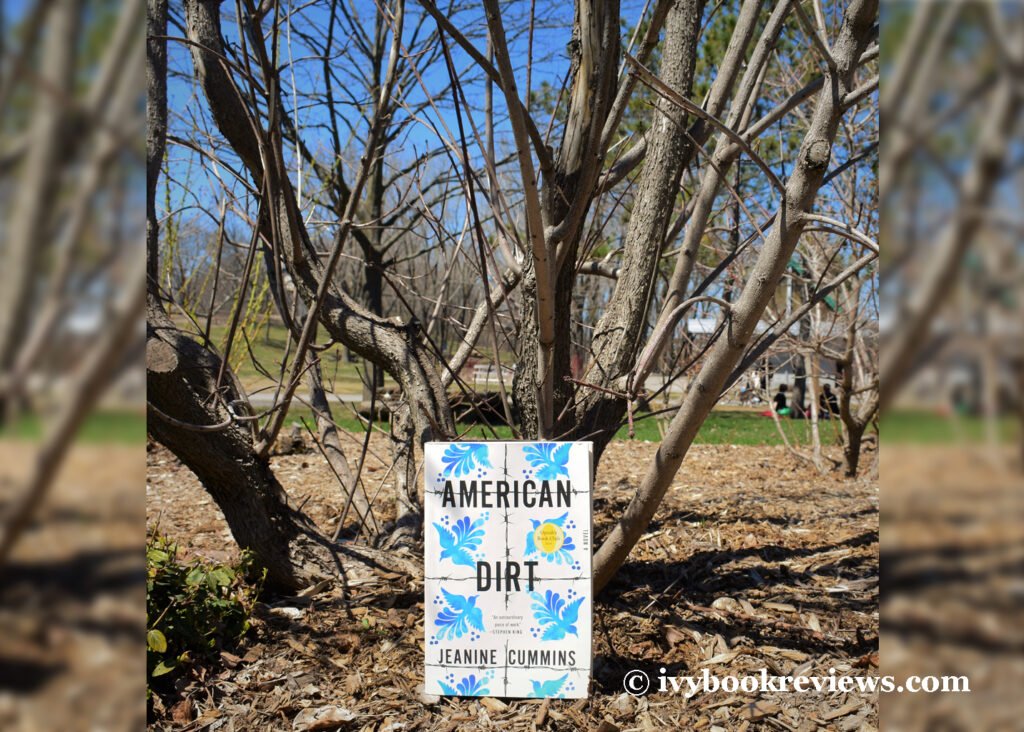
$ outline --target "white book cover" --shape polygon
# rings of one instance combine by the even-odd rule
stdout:
[[[467,696],[579,698],[587,697],[592,664],[592,444],[587,442],[462,442],[425,444],[425,690],[432,694]]]

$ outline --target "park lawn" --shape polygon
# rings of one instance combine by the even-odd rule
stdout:
[[[722,445],[726,444],[749,445],[781,445],[782,441],[772,420],[749,410],[733,409],[714,410],[698,433],[695,444]],[[515,439],[511,429],[503,425],[488,426],[475,424],[459,424],[459,436],[464,439]],[[635,440],[658,443],[661,439],[657,420],[661,418],[667,427],[667,418],[637,415],[635,422]],[[810,445],[810,422],[783,419],[782,424],[788,438],[794,445]],[[835,421],[824,421],[819,424],[823,444],[837,444],[839,423]],[[362,426],[349,410],[346,415],[336,411],[334,417],[339,426],[351,432],[363,432]],[[311,411],[304,408],[296,408],[289,411],[289,422],[300,425],[304,419],[307,425],[313,426]],[[615,440],[629,440],[629,426],[624,426],[617,432]],[[381,424],[382,428],[386,430],[386,424]]]
[[[146,414],[140,410],[103,410],[88,415],[75,438],[80,442],[92,444],[114,444],[143,445],[146,440]],[[44,422],[36,415],[27,415],[0,429],[0,439],[40,440],[44,433]]]
[[[892,413],[880,420],[880,430],[883,442],[893,444],[933,444],[978,443],[987,440],[987,427],[984,419],[977,416],[965,416],[945,415],[915,410],[900,410]],[[1019,420],[1005,416],[997,421],[998,438],[1004,442],[1013,441],[1020,433]]]
[[[242,384],[250,393],[274,386],[274,382],[262,374],[255,366],[254,359],[272,374],[276,375],[288,340],[287,329],[281,324],[270,323],[249,334],[249,346],[240,335],[233,349],[232,365]],[[702,427],[696,439],[696,444],[778,445],[783,443],[772,420],[743,409],[722,409],[714,411]],[[344,349],[335,347],[321,354],[324,376],[330,390],[338,394],[362,394],[362,363],[349,363],[344,357]],[[508,426],[495,425],[493,429],[485,425],[459,424],[459,435],[467,439],[513,439],[514,435]],[[647,417],[638,414],[635,423],[635,439],[658,443],[661,439],[658,421],[666,426],[671,415]],[[810,444],[810,425],[805,421],[783,420],[782,424],[789,440],[796,445]],[[349,410],[336,409],[334,416],[339,425],[348,431],[363,432],[361,424]],[[822,421],[821,436],[824,444],[836,444],[838,423]],[[228,325],[214,323],[211,328],[211,338],[218,347],[224,347]],[[290,410],[289,421],[297,424],[303,416],[309,421],[311,414],[308,409],[298,407]],[[616,439],[629,439],[629,426],[623,426],[616,435]],[[385,388],[397,387],[390,377],[385,377]],[[484,348],[481,352],[485,357],[489,354]]]
[[[247,332],[248,342],[238,330],[232,349],[231,365],[243,386],[251,393],[260,389],[275,386],[275,381],[262,374],[256,363],[275,377],[280,373],[280,364],[288,342],[288,333],[284,325],[272,323]],[[362,394],[364,367],[362,360],[353,364],[345,358],[345,350],[340,347],[333,347],[320,354],[323,375],[331,391],[341,394]],[[218,349],[222,350],[226,342],[228,328],[226,323],[213,323],[211,327],[211,339]],[[397,384],[386,375],[383,388],[394,388]]]
[[[983,442],[986,438],[985,421],[977,417],[949,417],[921,411],[899,411],[881,420],[882,439],[888,444],[945,444]],[[724,408],[714,410],[698,432],[695,444],[722,445],[781,445],[782,441],[772,420],[749,410]],[[77,437],[84,443],[143,444],[146,437],[145,414],[140,410],[98,411],[87,417]],[[38,416],[27,416],[0,430],[0,438],[36,440],[43,436],[43,422]],[[464,439],[514,439],[511,429],[503,425],[459,424],[459,434]],[[667,427],[669,416],[636,415],[634,440],[659,443],[658,419]],[[810,425],[807,421],[782,419],[782,425],[791,444],[802,446],[810,445]],[[348,410],[335,409],[335,418],[340,427],[355,434],[364,431],[361,422]],[[826,445],[838,444],[840,422],[833,420],[820,422],[821,441]],[[1020,425],[1012,417],[999,420],[1000,438],[1004,441],[1016,440]],[[301,425],[303,420],[312,427],[312,412],[300,406],[290,409],[288,423]],[[628,426],[623,426],[616,435],[616,440],[629,440]],[[387,430],[386,422],[379,427]]]

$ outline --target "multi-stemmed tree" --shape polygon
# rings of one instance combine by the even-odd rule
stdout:
[[[199,164],[216,168],[238,219],[249,223],[249,257],[264,259],[282,318],[297,314],[280,398],[266,415],[253,410],[221,354],[167,316],[168,291],[150,276],[148,359],[151,434],[191,468],[222,509],[237,541],[255,551],[276,586],[294,588],[321,576],[381,567],[416,572],[401,551],[378,548],[414,536],[419,523],[415,456],[424,440],[457,438],[451,394],[468,389],[459,372],[476,349],[491,343],[489,358],[516,362],[513,383],[500,382],[501,412],[517,434],[528,438],[592,440],[598,457],[631,411],[656,363],[686,377],[689,385],[632,499],[596,552],[596,586],[606,585],[645,529],[704,420],[725,390],[793,325],[877,256],[877,246],[852,223],[816,214],[816,203],[853,171],[869,179],[873,152],[835,143],[844,119],[867,120],[877,88],[876,0],[855,0],[843,6],[750,0],[707,8],[702,0],[659,0],[623,38],[619,3],[579,0],[563,27],[568,59],[534,56],[537,38],[557,33],[557,5],[542,24],[534,14],[486,0],[482,8],[442,9],[432,1],[366,4],[360,52],[330,43],[350,5],[325,0],[289,12],[276,3],[184,0],[179,22],[184,38],[164,32],[162,0],[153,0],[150,16],[150,260],[160,258],[154,180],[164,149],[167,102],[167,46],[187,54],[195,107],[173,110],[171,141]],[[269,449],[300,381],[322,351],[339,344],[391,375],[401,393],[389,406],[399,524],[375,547],[332,543],[287,501],[268,463]],[[806,229],[830,229],[824,262],[841,257],[847,267],[827,270],[807,291],[806,310],[777,317],[758,329]],[[718,328],[686,363],[670,363],[678,325],[695,306],[717,317]],[[383,298],[363,297],[339,276],[339,262],[354,252],[391,295],[392,312],[384,313]],[[467,311],[446,305],[456,260],[478,276],[476,305]],[[372,63],[368,83],[340,103],[335,66]],[[533,82],[544,75],[557,93],[548,105],[533,104]],[[461,334],[450,347],[434,339],[440,321]],[[744,160],[741,194],[731,173]],[[443,275],[419,287],[415,279],[433,271]],[[847,186],[860,198],[870,185]]]

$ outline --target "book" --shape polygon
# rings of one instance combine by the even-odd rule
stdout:
[[[474,442],[426,443],[424,460],[425,560],[425,691],[438,695],[551,698],[586,698],[592,667],[592,444],[588,442]]]

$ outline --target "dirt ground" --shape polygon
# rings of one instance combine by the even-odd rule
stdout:
[[[882,446],[882,617],[881,671],[902,680],[909,675],[968,676],[970,694],[916,695],[884,695],[880,708],[886,731],[921,730],[975,731],[1024,729],[1024,622],[1024,476],[1015,450],[994,452],[984,448]]]
[[[156,701],[154,730],[293,730],[318,709],[333,707],[346,729],[381,730],[528,729],[696,729],[871,730],[877,728],[877,695],[812,693],[761,695],[718,693],[687,699],[680,693],[654,693],[637,699],[623,692],[623,678],[632,668],[647,672],[657,687],[662,666],[668,675],[755,675],[763,668],[781,675],[875,674],[878,661],[878,492],[873,480],[844,480],[838,472],[822,476],[778,447],[699,446],[692,449],[651,526],[618,576],[595,602],[593,683],[590,700],[441,699],[422,695],[423,630],[422,586],[398,582],[356,587],[347,601],[335,587],[310,598],[271,598],[257,609],[256,628],[240,647],[223,656],[224,664],[179,682],[177,692]],[[162,449],[152,449],[148,457],[147,521],[192,553],[223,562],[236,554],[222,517],[191,474]],[[597,540],[628,501],[656,447],[645,443],[615,442],[599,465],[594,505]],[[274,467],[294,502],[301,505],[326,530],[332,529],[343,505],[333,478],[317,453],[275,457]],[[370,491],[388,492],[384,443],[373,441],[366,474]]]
[[[112,446],[86,445],[73,448],[35,522],[16,547],[9,564],[0,572],[0,728],[8,732],[138,730],[145,724],[145,656],[141,650],[145,629],[144,497],[140,489],[146,472],[142,446]],[[37,446],[25,441],[0,441],[0,510],[11,499],[32,467]]]

